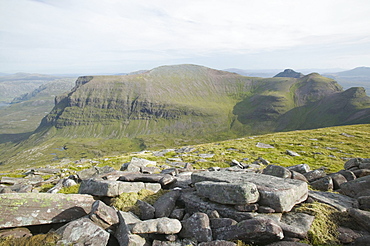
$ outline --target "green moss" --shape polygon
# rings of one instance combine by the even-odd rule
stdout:
[[[47,234],[40,234],[29,237],[23,238],[18,238],[10,237],[0,238],[0,246],[42,246],[40,245],[47,246],[54,246],[60,238],[60,236],[54,233],[49,233]]]
[[[330,206],[322,203],[315,202],[313,203],[309,203],[303,204],[295,210],[298,212],[303,212],[315,216],[315,218],[308,233],[308,238],[311,245],[338,245],[339,243],[338,238],[337,240],[338,233],[337,229],[341,219],[342,213]]]
[[[47,191],[55,186],[54,184],[48,183],[50,184],[45,184],[40,187],[39,191],[42,192],[47,192]]]
[[[118,209],[118,210],[125,211],[130,211],[138,215],[140,214],[139,210],[137,206],[137,202],[138,200],[142,200],[149,203],[150,204],[154,204],[155,201],[162,195],[168,191],[160,190],[159,192],[155,193],[151,191],[144,189],[135,194],[134,192],[128,193],[123,193],[119,196],[115,198],[112,199],[112,201],[111,205]]]
[[[64,187],[57,193],[70,194],[78,194],[78,189],[79,191],[80,184],[79,184],[72,186],[68,187]]]

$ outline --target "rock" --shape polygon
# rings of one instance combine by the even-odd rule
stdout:
[[[160,173],[161,171],[162,170],[157,167],[140,167],[140,172],[144,174],[149,174]]]
[[[357,178],[353,172],[348,170],[341,170],[337,173],[339,173],[345,177],[348,183],[349,180],[350,181],[351,181]]]
[[[170,218],[179,219],[177,220],[182,220],[185,214],[185,209],[174,209],[171,214],[170,217]]]
[[[296,156],[301,156],[299,154],[295,152],[290,150],[286,150],[286,153],[291,156],[295,157]]]
[[[124,218],[125,213],[123,212],[119,212],[117,213],[119,220],[119,224],[117,229],[115,233],[115,236],[120,246],[143,246],[146,244],[146,240],[138,235],[132,234],[131,235],[130,229],[126,222]],[[139,220],[135,221],[139,223]],[[127,214],[128,214],[127,212],[126,217],[128,217]]]
[[[158,218],[165,217],[169,217],[175,207],[176,202],[180,195],[180,191],[176,190],[174,190],[167,193],[166,193],[157,199],[157,200],[153,205],[153,206],[155,209],[155,217]]]
[[[360,168],[364,168],[362,167],[369,165],[366,163],[370,163],[370,158],[354,158],[349,160],[344,164],[344,168],[347,170],[348,170],[355,167]]]
[[[135,173],[132,173],[122,176],[118,179],[119,181],[132,182],[144,182],[155,183],[159,183],[163,186],[162,187],[173,183],[176,182],[176,178],[168,174],[143,174]]]
[[[245,167],[238,161],[234,159],[231,161],[231,165],[234,166],[236,166],[242,169]]]
[[[268,214],[277,212],[273,209],[274,208],[264,206],[259,206],[258,211],[258,213],[266,213]]]
[[[131,212],[128,212],[118,211],[118,216],[121,222],[121,220],[120,218],[125,221],[125,224],[130,233],[131,233],[133,226],[137,223],[141,222],[141,221],[136,215]]]
[[[263,171],[262,173],[264,174],[273,176],[281,178],[291,178],[291,173],[288,169],[281,166],[273,165],[268,165]]]
[[[256,203],[254,204],[247,204],[235,205],[234,208],[239,211],[246,212],[254,212],[258,210],[259,209],[259,205]]]
[[[212,230],[223,227],[231,226],[232,225],[236,225],[238,222],[235,220],[228,218],[211,218],[210,221],[210,226]]]
[[[357,200],[340,194],[330,192],[310,191],[309,192],[309,197],[313,198],[313,199],[322,203],[324,203],[336,208],[337,209],[342,212],[344,212],[351,208],[357,208],[358,204]]]
[[[155,218],[155,208],[150,204],[144,201],[139,200],[138,199],[137,204],[140,210],[140,219],[142,220],[146,220]]]
[[[340,189],[340,185],[343,183],[347,182],[347,180],[342,174],[338,173],[333,173],[328,175],[332,178],[333,182],[333,186],[335,191],[336,190]]]
[[[2,230],[0,232],[0,240],[1,242],[1,238],[8,237],[19,238],[23,238],[32,236],[32,235],[31,231],[28,228],[22,227],[18,228],[14,228]]]
[[[357,238],[353,244],[351,245],[356,246],[368,246],[370,241],[370,236],[364,236]]]
[[[280,226],[274,221],[270,219],[263,218],[254,219],[246,220],[240,222],[236,225],[225,227],[219,228],[214,231],[215,239],[220,240],[226,240],[230,241],[235,240],[241,240],[247,243],[264,244],[280,240],[284,237],[283,232]]]
[[[58,246],[67,245],[71,245],[82,246],[86,245],[97,246],[103,246],[108,244],[110,234],[97,225],[96,225],[90,220],[86,218],[81,218],[70,222],[56,231],[57,234],[61,235],[61,239],[57,243]]]
[[[350,181],[349,181],[340,185],[341,193],[351,197],[357,197],[362,196],[362,194],[370,189],[370,176],[366,176]]]
[[[119,221],[117,213],[115,209],[106,205],[102,201],[98,200],[93,203],[89,217],[94,223],[105,229],[111,228],[113,226],[119,223]]]
[[[292,170],[290,171],[291,173],[291,178],[293,179],[300,180],[304,182],[308,183],[308,181],[304,175],[298,172]]]
[[[353,170],[353,172],[357,178],[366,177],[364,176],[369,176],[370,174],[370,169],[360,169],[358,170]]]
[[[289,212],[291,213],[286,213],[282,216],[280,225],[284,232],[284,236],[286,237],[297,238],[303,239],[307,237],[307,234],[310,228],[315,217],[304,213],[299,213]]]
[[[350,216],[355,219],[355,221],[362,225],[364,229],[370,232],[370,212],[354,208],[349,208],[347,211]]]
[[[351,229],[343,227],[338,227],[338,240],[343,244],[348,244],[353,242],[358,238],[362,235],[356,232]]]
[[[136,223],[135,224],[132,229],[132,233],[137,234],[147,233],[168,234],[174,234],[179,233],[182,227],[180,221],[176,219],[174,219],[163,217],[165,218],[160,218],[143,221]]]
[[[108,173],[115,171],[115,169],[109,166],[105,166],[103,167],[94,167],[87,169],[82,170],[78,172],[77,171],[77,176],[78,176],[80,180],[86,180],[94,177],[95,176],[103,174]]]
[[[185,205],[185,209],[187,213],[194,213],[198,212],[209,213],[213,213],[215,210],[221,216],[227,218],[231,218],[237,221],[239,221],[253,218],[257,213],[244,212],[240,212],[229,206],[211,202],[201,198],[197,196],[195,191],[183,191],[180,198],[181,203]]]
[[[192,238],[198,241],[199,242],[205,242],[212,241],[212,232],[207,214],[198,212],[199,213],[194,213],[192,216],[187,219],[182,221],[181,224],[182,224],[182,228],[179,235],[184,238]]]
[[[247,183],[242,183],[234,184],[225,182],[221,182],[203,181],[204,182],[199,182],[195,184],[196,189],[199,196],[206,197],[212,201],[217,202],[223,204],[241,204],[254,203],[258,201],[259,197],[259,193],[255,184],[246,182]]]
[[[213,158],[214,156],[214,154],[199,154],[198,156],[201,158]]]
[[[311,187],[314,189],[322,191],[333,191],[334,187],[333,180],[331,176],[328,176],[321,178],[310,183]]]
[[[13,185],[17,184],[30,185],[34,185],[38,183],[43,181],[42,177],[40,176],[34,176],[27,178],[16,178],[4,176],[1,178],[0,184],[8,184]]]
[[[311,246],[308,244],[298,242],[282,241],[278,242],[276,242],[266,245],[267,246]]]
[[[255,173],[238,173],[225,171],[223,172],[200,172],[192,174],[192,181],[194,184],[200,182],[205,181],[226,182],[234,184],[243,183],[254,183],[257,187],[260,197],[259,204],[263,206],[267,206],[272,208],[278,212],[287,212],[291,210],[294,205],[302,202],[307,199],[308,189],[307,183],[298,180],[286,179],[282,179],[277,177]]]
[[[260,166],[256,167],[255,165],[255,168],[257,168],[261,167],[260,164],[267,165],[271,164],[270,163],[269,161],[261,157],[258,157],[256,161],[255,161],[252,163]],[[251,166],[250,164],[249,166]]]
[[[140,172],[141,168],[143,167],[152,166],[156,166],[156,161],[152,161],[140,158],[133,157],[129,163],[127,163],[123,164],[120,170],[122,171],[135,172]]]
[[[217,241],[203,242],[197,245],[200,246],[237,246],[237,244],[229,241],[219,240],[215,240]]]
[[[311,171],[309,165],[305,164],[299,164],[297,165],[296,165],[288,167],[286,168],[290,170],[290,171],[294,171],[299,173],[304,174],[310,171]]]
[[[145,189],[151,190],[155,193],[161,189],[161,184],[148,184],[140,182],[123,182],[119,181],[101,180],[102,181],[92,179],[82,180],[79,190],[79,194],[90,194],[96,196],[101,196],[114,197],[118,196],[123,193],[135,192],[139,192],[140,190]]]
[[[370,208],[370,196],[360,196],[362,197],[358,197],[359,208],[363,210],[369,210]]]
[[[266,149],[271,148],[275,148],[275,147],[269,144],[266,144],[258,142],[256,145],[256,147],[261,148],[265,148]]]
[[[312,182],[321,178],[325,177],[326,175],[325,171],[321,169],[317,169],[312,171],[311,171],[304,174],[304,175],[309,182]]]
[[[77,219],[88,214],[94,201],[93,197],[88,195],[72,194],[67,195],[63,194],[35,193],[11,193],[7,194],[0,194],[0,228],[20,227],[24,226],[46,224],[66,222]]]

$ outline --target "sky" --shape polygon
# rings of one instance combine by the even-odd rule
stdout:
[[[0,0],[0,72],[5,73],[23,72],[65,74],[70,73],[89,74],[122,73],[154,68],[162,65],[183,64],[196,64],[218,69],[235,68],[252,70],[263,69],[282,69],[287,68],[298,69],[349,69],[361,66],[370,66],[370,0],[200,0]]]

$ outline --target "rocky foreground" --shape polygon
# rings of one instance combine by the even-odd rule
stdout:
[[[194,170],[190,164],[186,164],[182,167],[161,169],[156,166],[156,162],[138,158],[132,158],[131,162],[123,164],[119,172],[111,167],[94,167],[63,178],[59,169],[43,168],[28,170],[25,178],[2,177],[0,191],[0,240],[14,240],[42,233],[53,233],[56,245],[136,245],[180,245],[224,246],[235,245],[237,241],[257,245],[307,245],[310,230],[316,218],[312,213],[307,213],[298,209],[302,204],[315,203],[324,203],[349,216],[352,226],[339,226],[337,233],[337,241],[330,242],[343,245],[367,245],[370,240],[370,199],[370,159],[357,158],[348,160],[344,165],[344,169],[336,173],[327,174],[323,169],[311,170],[305,163],[286,168],[269,164],[266,160],[260,159],[260,163],[244,164],[234,159],[230,168],[213,167],[206,170]],[[144,190],[162,195],[152,203],[140,199],[136,203],[134,212],[119,209],[117,203],[123,194],[136,194]],[[72,187],[79,184],[79,194],[62,194],[56,193],[64,187]],[[56,185],[45,193],[38,192],[36,188],[48,182]],[[47,174],[51,176],[46,182],[41,177]]]

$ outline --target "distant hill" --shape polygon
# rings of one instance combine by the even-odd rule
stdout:
[[[28,161],[35,163],[53,159],[54,150],[65,146],[73,151],[70,155],[85,157],[92,155],[103,156],[113,152],[138,151],[147,148],[158,148],[208,142],[270,132],[313,128],[360,123],[370,123],[369,115],[370,99],[361,88],[355,88],[345,91],[335,80],[313,73],[300,78],[281,77],[269,78],[248,77],[237,74],[194,65],[178,65],[174,66],[162,66],[140,74],[113,76],[87,76],[79,77],[72,91],[56,98],[56,104],[49,114],[44,117],[38,128],[28,139],[12,147],[12,143],[3,143],[7,146],[0,154],[0,162],[16,161],[26,151],[41,151],[39,155],[28,157]]]
[[[301,78],[305,75],[304,74],[297,72],[291,69],[286,69],[282,72],[281,72],[274,76],[275,77],[284,77],[297,78]]]
[[[335,79],[336,80],[345,88],[356,87],[364,87],[366,91],[367,94],[370,95],[370,67],[358,67],[350,70],[334,73],[330,73],[324,74],[324,76]]]

